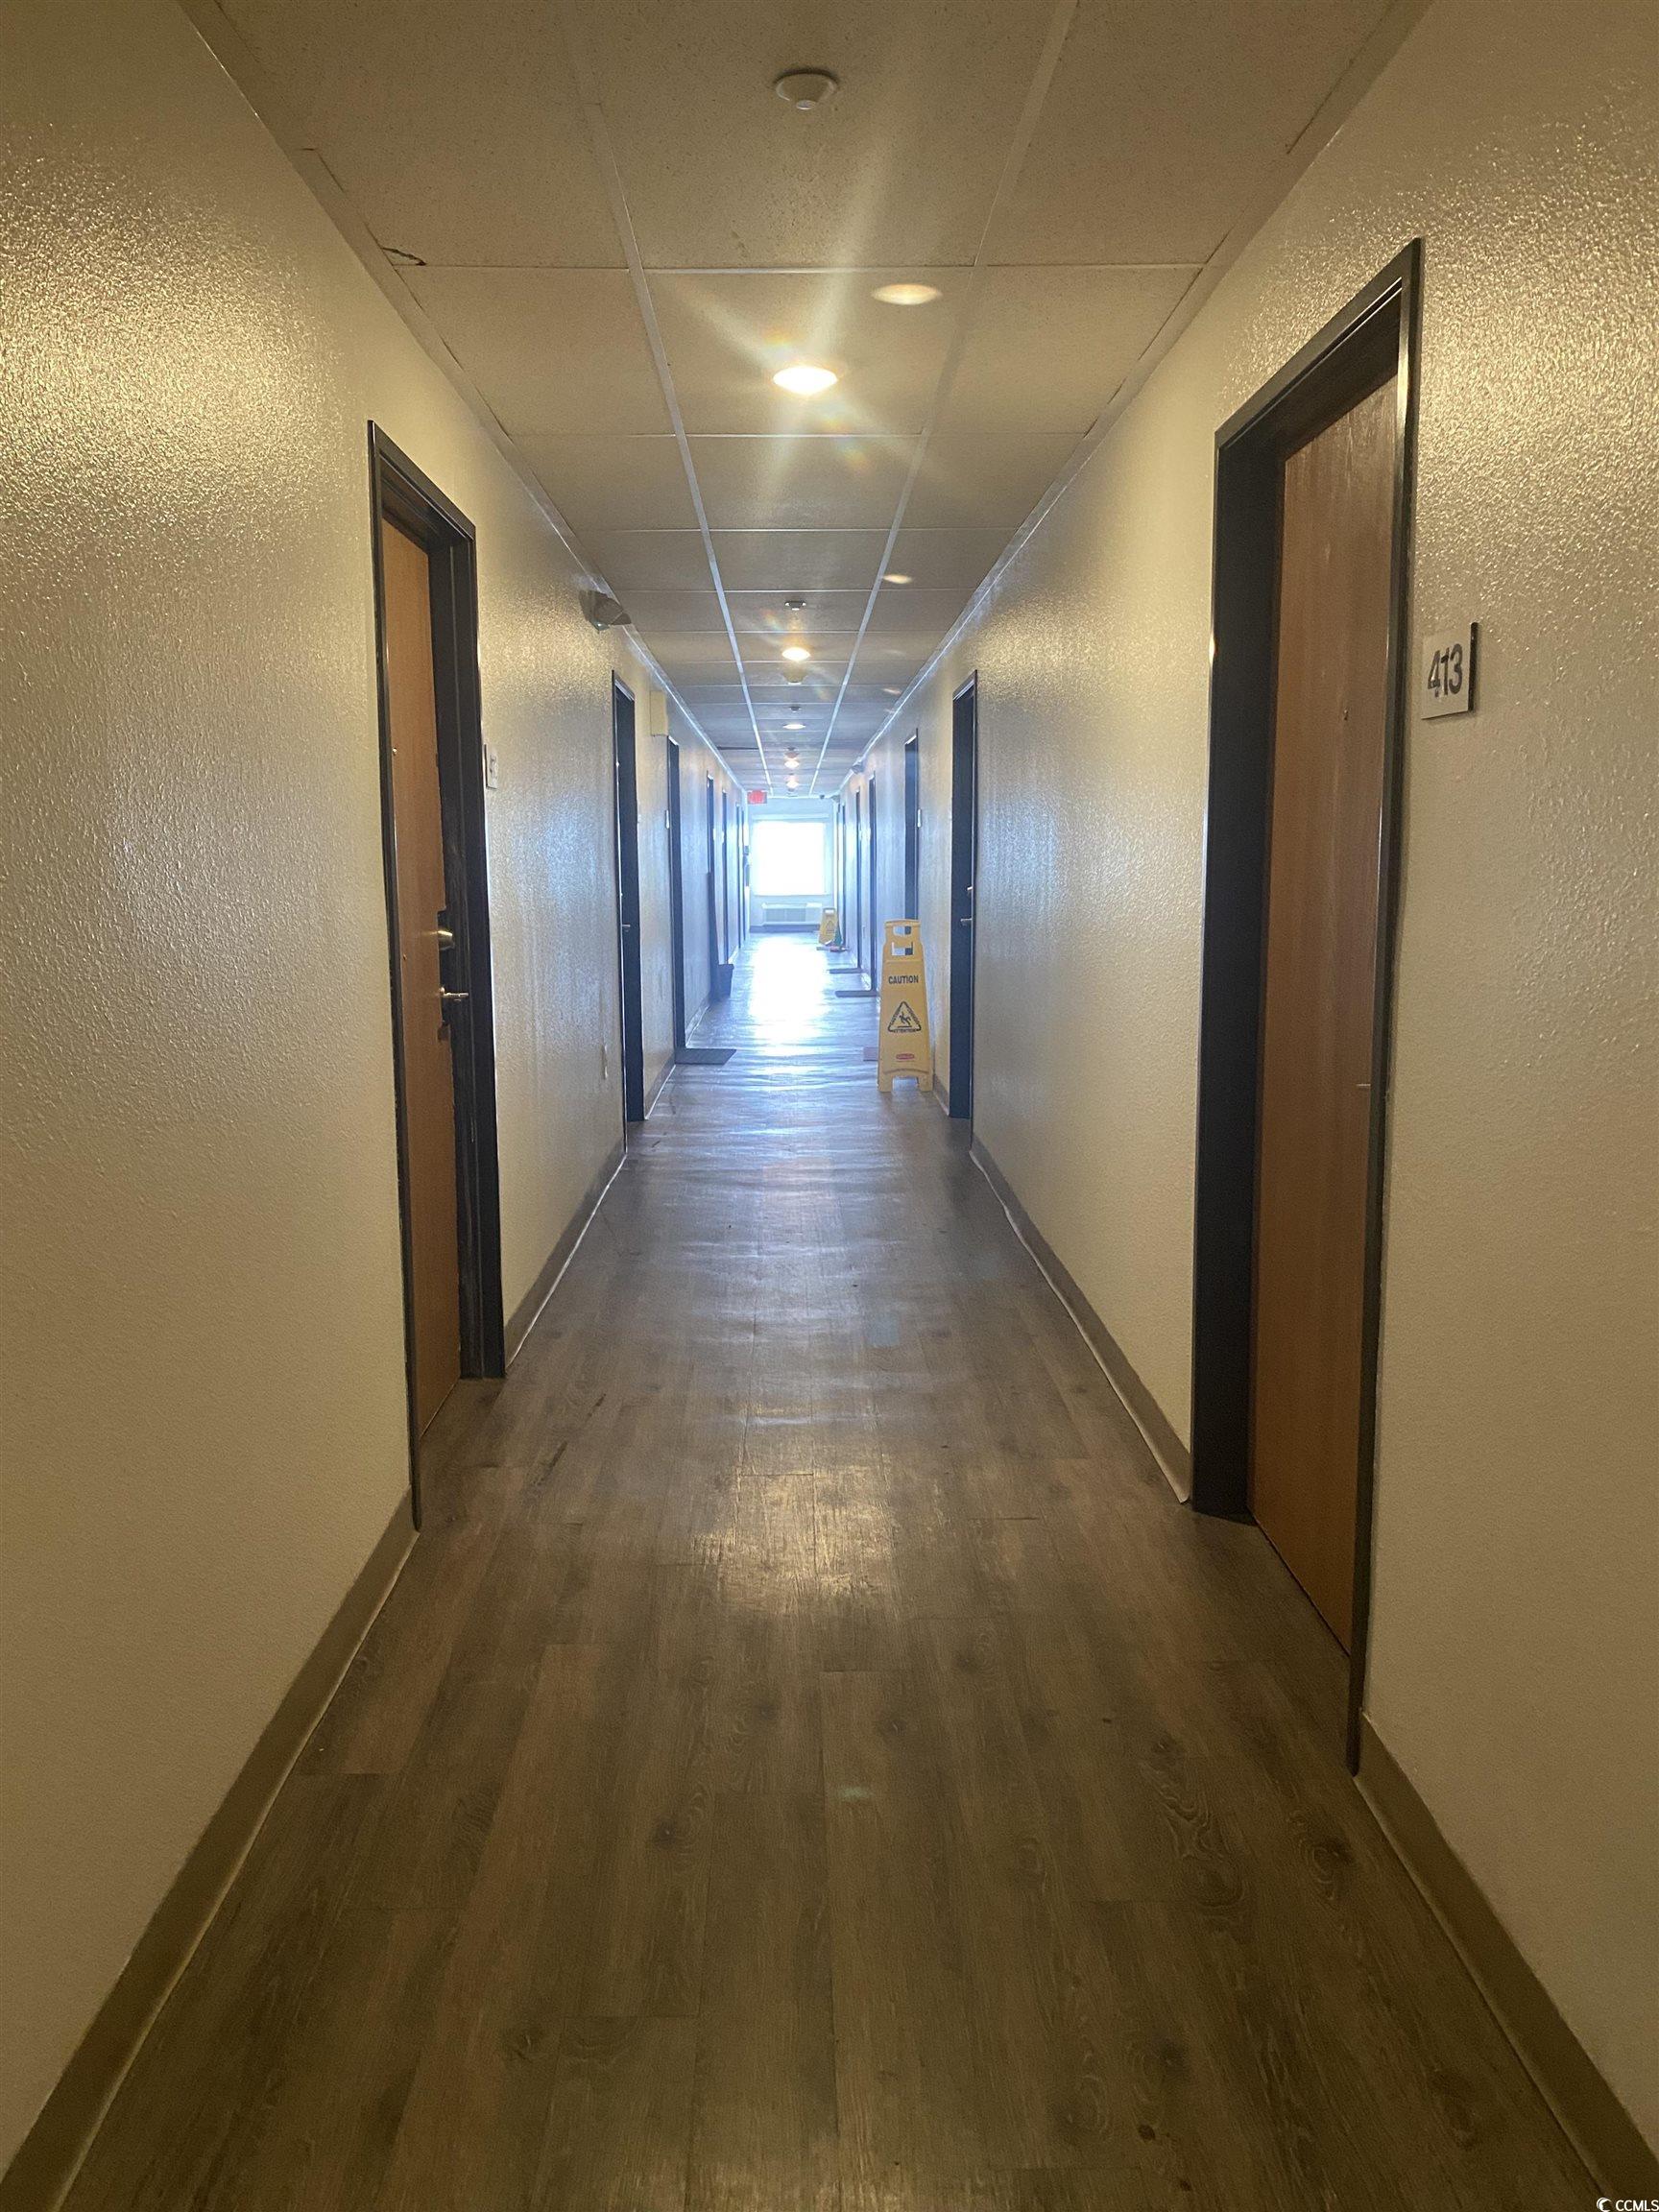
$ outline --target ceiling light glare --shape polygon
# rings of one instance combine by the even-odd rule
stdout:
[[[786,789],[793,791],[799,789],[799,778],[792,775],[786,778]]]
[[[784,661],[795,663],[804,663],[811,659],[810,648],[801,644],[791,644],[782,648],[781,656]]]
[[[798,720],[791,720],[784,725],[786,731],[793,732],[805,731],[805,724]]]
[[[930,303],[940,299],[941,293],[937,287],[922,282],[902,281],[885,284],[875,289],[872,296],[878,301],[899,306],[918,306]]]
[[[798,362],[776,372],[772,379],[775,385],[790,394],[805,397],[814,397],[826,392],[838,382],[837,373],[823,367]]]
[[[880,580],[888,585],[902,586],[912,583],[912,577],[907,574],[897,572],[885,572]]]

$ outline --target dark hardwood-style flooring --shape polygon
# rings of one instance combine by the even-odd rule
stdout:
[[[431,1450],[426,1532],[111,2109],[68,2201],[82,2212],[841,2212],[1578,2211],[1595,2194],[1343,1770],[1340,1654],[1259,1532],[1183,1509],[934,1101],[876,1093],[872,1005],[835,998],[825,956],[802,940],[760,941],[739,965],[736,998],[700,1034],[739,1047],[727,1069],[678,1070],[507,1382],[462,1385]]]

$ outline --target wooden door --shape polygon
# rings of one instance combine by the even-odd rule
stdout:
[[[1256,1518],[1346,1648],[1352,1636],[1363,1350],[1364,1266],[1385,753],[1397,398],[1391,380],[1290,454],[1283,467],[1280,589],[1262,1051],[1250,1497]]]
[[[419,1427],[423,1432],[460,1377],[461,1364],[460,1285],[454,1076],[450,1031],[442,988],[440,950],[448,931],[434,676],[429,558],[424,548],[391,520],[381,521],[386,666],[396,848],[399,1005],[415,1334],[415,1393]]]

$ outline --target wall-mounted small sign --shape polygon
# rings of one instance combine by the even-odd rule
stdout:
[[[769,794],[764,788],[748,790],[747,796],[749,803],[753,805],[761,805],[767,803]]]
[[[1471,712],[1474,703],[1479,625],[1472,621],[1458,629],[1424,639],[1422,646],[1422,670],[1420,687],[1420,713],[1426,719]]]

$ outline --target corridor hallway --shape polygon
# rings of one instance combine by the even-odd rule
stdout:
[[[937,1105],[909,1087],[877,1094],[873,1011],[803,938],[757,941],[700,1039],[737,1046],[730,1068],[675,1074],[505,1384],[467,1384],[445,1418],[418,1547],[120,2092],[68,2201],[76,2212],[1158,2212],[1582,2207],[1590,2185],[1341,1767],[1341,1655],[1258,1531],[1183,1509]]]

